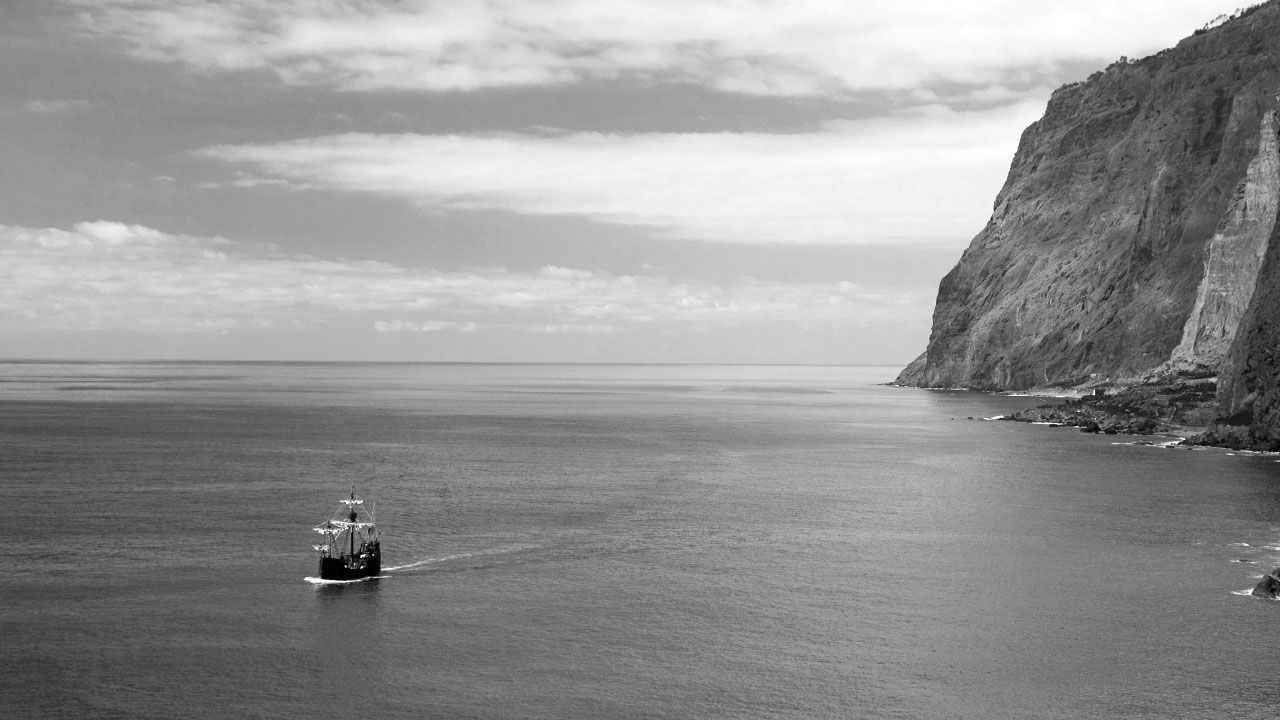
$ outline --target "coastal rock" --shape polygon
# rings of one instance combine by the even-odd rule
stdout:
[[[1217,27],[1196,33],[1171,49],[1137,61],[1121,60],[1085,80],[1054,92],[1043,117],[1024,132],[990,220],[940,284],[930,340],[923,356],[900,374],[898,384],[995,390],[1017,390],[1098,382],[1135,383],[1164,366],[1170,375],[1224,371],[1225,407],[1237,413],[1247,405],[1252,423],[1280,421],[1280,392],[1273,391],[1280,366],[1280,311],[1280,258],[1274,241],[1280,179],[1277,131],[1280,116],[1280,0],[1270,0]]]
[[[1086,432],[1145,435],[1164,432],[1174,432],[1185,426],[1206,424],[1209,420],[1216,387],[1212,377],[1187,381],[1159,382],[1126,387],[1112,394],[1082,397],[1019,411],[1008,416],[1006,420],[1077,427]]]
[[[1280,568],[1277,568],[1269,574],[1263,577],[1257,584],[1252,591],[1252,596],[1270,599],[1276,599],[1280,594],[1280,581],[1277,577],[1280,573]]]

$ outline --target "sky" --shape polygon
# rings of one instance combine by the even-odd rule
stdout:
[[[1051,92],[1117,60],[1153,54],[1241,4],[1241,0],[883,2],[748,0],[7,0],[0,3],[0,359],[61,359],[904,364],[924,350],[938,282],[986,222],[1023,129],[1041,115]]]

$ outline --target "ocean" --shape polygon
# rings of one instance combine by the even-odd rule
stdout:
[[[1121,718],[1273,718],[1280,714],[1279,603],[1246,596],[1259,575],[1280,563],[1280,464],[1275,457],[1159,447],[1143,439],[989,420],[1037,399],[888,387],[896,367],[11,362],[0,365],[0,481],[4,490],[4,574],[0,587],[0,716],[7,718]],[[313,526],[330,517],[353,483],[375,513],[383,535],[383,576],[351,584],[317,584]]]

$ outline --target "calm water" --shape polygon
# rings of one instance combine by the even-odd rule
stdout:
[[[1280,560],[1280,466],[1274,458],[1137,446],[1067,430],[976,420],[1030,404],[1030,400],[882,387],[895,368],[281,364],[2,364],[0,368],[0,477],[5,493],[5,578],[0,587],[0,716],[8,718],[266,718],[302,716],[396,718],[1273,718],[1280,708],[1280,647],[1274,641],[1280,604],[1235,595]],[[375,506],[384,534],[384,578],[350,585],[314,585],[313,525],[329,516],[353,479]]]

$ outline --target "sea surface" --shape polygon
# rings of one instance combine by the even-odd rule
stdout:
[[[23,718],[1273,718],[1280,714],[1280,604],[1241,594],[1280,561],[1280,464],[1275,457],[1135,444],[1134,439],[982,419],[1036,403],[1036,399],[887,387],[896,367],[161,363],[127,364],[0,363],[0,473],[5,521],[0,524],[0,718]],[[354,482],[383,530],[384,575],[350,584],[317,584],[313,526],[331,516]]]

